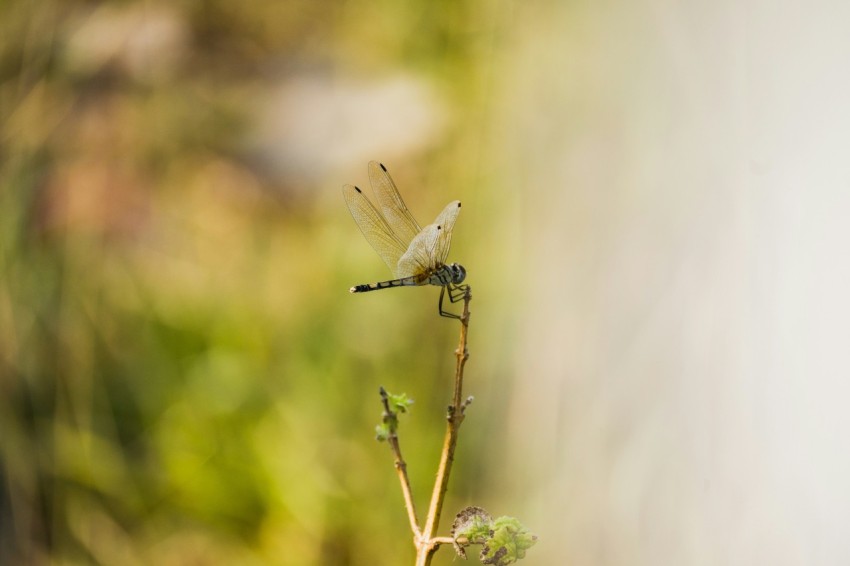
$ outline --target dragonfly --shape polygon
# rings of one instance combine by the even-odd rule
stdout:
[[[449,300],[454,303],[460,300],[468,290],[468,285],[462,284],[466,277],[466,270],[457,263],[446,264],[454,226],[461,207],[461,202],[456,200],[449,203],[431,224],[421,227],[407,208],[385,166],[372,160],[368,165],[369,179],[380,210],[366,196],[357,186],[346,184],[343,188],[343,194],[352,217],[369,243],[392,271],[394,279],[373,283],[357,285],[350,288],[350,293],[360,293],[405,286],[435,285],[441,287],[438,309],[441,316],[460,320],[460,316],[444,310],[443,305],[444,295],[448,294]]]

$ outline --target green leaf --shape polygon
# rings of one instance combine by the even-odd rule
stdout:
[[[379,442],[386,441],[390,435],[390,428],[387,423],[383,423],[376,426],[376,438]]]
[[[525,557],[526,550],[536,543],[537,537],[529,532],[516,518],[504,516],[492,521],[489,536],[482,549],[480,557],[482,563],[497,566],[507,566]]]
[[[466,559],[466,547],[472,544],[483,544],[480,559],[483,564],[489,564],[497,566],[507,566],[526,556],[526,550],[536,543],[537,537],[529,532],[516,518],[505,516],[494,520],[483,508],[472,506],[463,509],[456,515],[451,532],[456,553]]]
[[[404,393],[396,395],[386,392],[382,387],[380,391],[382,399],[387,403],[382,418],[382,423],[376,427],[376,436],[379,441],[384,441],[396,434],[398,427],[398,414],[407,412],[413,401]]]
[[[406,393],[396,394],[389,393],[388,396],[391,410],[402,413],[406,413],[414,402],[414,400],[409,398]]]

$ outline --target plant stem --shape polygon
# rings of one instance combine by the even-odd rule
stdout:
[[[405,460],[403,459],[397,434],[394,428],[391,428],[387,439],[395,458],[394,465],[398,475],[411,528],[414,534],[414,539],[417,544],[421,536],[415,506],[413,499]],[[384,420],[392,419],[393,420],[397,419],[397,415],[390,409],[388,395],[385,389],[381,386],[380,393],[384,410]]]
[[[448,410],[446,433],[435,483],[424,528],[417,541],[417,551],[416,566],[429,566],[439,545],[446,542],[446,537],[435,537],[449,481],[460,426],[464,418],[464,412],[469,400],[464,400],[462,395],[464,366],[469,356],[467,346],[468,325],[470,316],[469,305],[471,298],[471,289],[467,286],[463,299],[463,311],[460,319],[461,327],[459,345],[455,352],[457,359],[452,403]]]

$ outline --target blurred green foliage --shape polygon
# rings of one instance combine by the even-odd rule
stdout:
[[[399,564],[413,552],[389,454],[373,440],[372,424],[380,414],[378,383],[416,398],[417,420],[408,420],[403,441],[417,495],[428,494],[442,434],[457,326],[437,317],[435,291],[353,299],[345,290],[364,274],[385,275],[345,212],[338,186],[365,177],[365,159],[342,180],[329,168],[303,180],[268,171],[250,141],[258,121],[257,104],[276,84],[307,68],[335,76],[400,69],[426,76],[449,101],[476,99],[475,70],[494,42],[482,2],[268,2],[180,1],[175,3],[46,1],[0,3],[0,432],[0,562],[36,564]],[[436,174],[451,179],[453,164],[475,153],[480,114],[473,112],[441,133],[439,154],[456,156],[442,162],[421,149],[416,156],[434,161]],[[464,494],[484,477],[473,463],[486,448],[480,441],[461,445],[468,468],[456,468],[455,488]],[[433,211],[458,194],[438,193],[428,205]]]

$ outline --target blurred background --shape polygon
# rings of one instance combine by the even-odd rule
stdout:
[[[367,187],[366,161],[384,161],[420,224],[428,223],[450,199],[464,201],[449,258],[466,266],[474,293],[465,391],[477,398],[464,424],[442,525],[469,503],[518,517],[541,538],[524,563],[601,565],[846,564],[850,559],[849,406],[850,149],[850,6],[838,2],[508,1],[162,2],[35,0],[0,3],[0,564],[403,564],[413,562],[412,545],[389,450],[372,439],[380,416],[378,385],[414,397],[413,414],[403,418],[402,442],[421,516],[426,508],[444,428],[459,325],[436,315],[437,289],[404,289],[351,297],[347,288],[390,275],[349,217],[339,189],[345,182]],[[434,564],[455,563],[453,551],[443,548]]]

